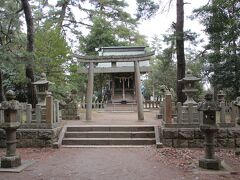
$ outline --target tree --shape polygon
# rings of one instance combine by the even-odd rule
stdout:
[[[176,31],[175,33],[176,37],[176,45],[177,63],[177,102],[179,102],[183,103],[185,100],[185,96],[183,92],[182,93],[183,88],[183,84],[178,81],[179,80],[185,77],[185,63],[184,44],[184,29],[183,31],[184,23],[184,4],[183,0],[178,0],[176,1],[177,8],[177,12]]]
[[[22,4],[22,7],[25,15],[25,19],[27,26],[27,47],[26,49],[29,54],[28,58],[27,56],[26,72],[26,76],[28,81],[27,84],[28,92],[27,90],[28,96],[28,103],[32,104],[32,105],[34,108],[37,102],[36,95],[36,91],[32,83],[36,80],[34,79],[33,60],[33,56],[32,56],[34,52],[34,34],[33,19],[30,5],[28,1],[29,0],[21,0]]]
[[[25,75],[21,73],[23,69],[23,65],[24,61],[21,57],[22,55],[23,46],[25,46],[25,35],[21,31],[21,25],[22,23],[20,18],[22,10],[21,2],[12,0],[2,2],[0,5],[0,20],[1,18],[0,25],[0,58],[1,56],[0,66],[1,76],[0,81],[1,99],[4,100],[4,92],[9,89],[15,90],[18,100],[22,101],[25,97],[22,92],[24,91],[20,88],[25,88],[24,84],[25,82]],[[13,78],[14,74],[16,76]]]
[[[184,44],[184,1],[182,0],[176,0],[176,12],[177,16],[176,23],[173,23],[173,27],[175,30],[176,51],[177,63],[177,84],[176,82],[177,100],[179,102],[184,102],[186,98],[184,93],[182,92],[183,86],[183,84],[178,81],[178,80],[182,79],[185,75],[185,70],[186,62],[185,64]],[[152,1],[150,0],[137,0],[138,6],[138,17],[145,19],[149,19],[150,17],[156,13],[160,6]],[[170,0],[169,2],[169,6],[170,8],[170,4],[174,1]],[[163,7],[165,6],[160,3]]]
[[[39,27],[35,34],[35,71],[38,76],[43,72],[45,72],[47,76],[48,80],[49,80],[55,83],[51,86],[52,88],[53,95],[59,99],[61,99],[61,96],[65,94],[64,91],[70,91],[69,84],[66,80],[67,76],[65,72],[69,72],[68,62],[69,56],[71,52],[70,48],[67,43],[59,28],[54,29],[47,23],[40,29]]]
[[[137,4],[137,19],[149,19],[154,15],[155,15],[159,8],[159,5],[153,1],[151,0],[136,0]]]
[[[205,30],[209,37],[209,43],[206,47],[206,52],[203,57],[206,59],[205,68],[205,74],[209,76],[211,82],[215,89],[221,89],[225,90],[229,98],[235,98],[240,95],[240,79],[239,81],[240,57],[239,53],[240,51],[238,45],[240,42],[240,32],[239,27],[240,17],[239,10],[240,12],[239,1],[235,0],[227,1],[219,0],[215,0],[209,3],[194,12],[200,18],[201,22],[205,27]]]

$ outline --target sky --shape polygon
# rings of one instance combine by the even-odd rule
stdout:
[[[157,35],[166,34],[168,29],[172,23],[172,22],[176,22],[176,8],[175,1],[174,0],[168,12],[161,13],[159,12],[153,17],[149,20],[142,21],[138,28],[141,34],[145,35],[150,39],[155,35]],[[192,13],[193,9],[199,8],[200,7],[208,2],[210,0],[190,0],[185,2],[190,4],[184,4],[184,9],[185,21],[184,26],[185,30],[190,29],[194,32],[196,32],[202,35],[202,37],[204,36],[204,32],[203,31],[204,27],[196,20],[190,20],[189,17]],[[135,1],[136,0],[127,0],[130,6],[130,10],[136,8]],[[161,0],[165,3],[167,3],[170,1],[168,0]]]

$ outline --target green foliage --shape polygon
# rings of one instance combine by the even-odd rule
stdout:
[[[206,61],[205,66],[205,73],[209,78],[212,85],[218,89],[222,89],[226,91],[229,98],[234,98],[240,95],[240,82],[239,78],[240,74],[240,57],[239,53],[240,51],[239,47],[240,41],[240,8],[238,0],[225,1],[221,0],[215,0],[212,4],[208,4],[195,11],[195,13],[200,19],[202,23],[205,27],[205,30],[208,35],[210,40],[208,45],[206,46],[207,52],[203,55]]]
[[[70,49],[64,37],[60,32],[59,28],[54,29],[48,28],[50,27],[46,24],[42,29],[38,29],[35,34],[35,65],[36,75],[40,75],[44,71],[47,75],[48,80],[49,80],[55,83],[52,87],[52,88],[54,95],[60,98],[62,94],[66,94],[63,92],[69,90],[68,84],[66,81],[66,75],[65,73],[68,69],[67,64],[68,58],[69,60]]]
[[[114,31],[111,27],[111,24],[101,17],[97,18],[94,18],[93,22],[93,26],[90,32],[86,37],[81,39],[81,50],[85,53],[89,55],[93,55],[96,54],[95,48],[107,46],[116,46],[120,44],[114,35]]]
[[[153,1],[151,0],[136,0],[137,4],[137,19],[150,19],[153,15],[157,14],[156,13],[159,9],[159,5]]]

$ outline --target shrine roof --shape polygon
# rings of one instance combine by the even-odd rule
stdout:
[[[146,52],[144,53],[132,55],[117,55],[99,56],[82,56],[77,54],[73,54],[73,57],[77,58],[79,62],[83,62],[87,63],[91,62],[95,63],[106,62],[127,62],[142,61],[146,61],[150,60],[151,56],[152,56],[156,53],[152,52]]]

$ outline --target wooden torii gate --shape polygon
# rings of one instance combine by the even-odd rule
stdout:
[[[149,61],[152,55],[153,57],[154,53],[155,52],[150,52],[148,53],[136,55],[128,55],[108,56],[82,56],[75,54],[72,56],[78,59],[78,62],[83,63],[87,63],[89,64],[88,71],[88,83],[87,87],[86,108],[86,120],[91,120],[92,118],[92,100],[93,94],[94,74],[94,63],[118,62],[134,62],[135,83],[136,93],[137,108],[138,114],[138,120],[142,121],[144,120],[143,107],[143,101],[141,92],[140,81],[140,72],[139,61]]]

